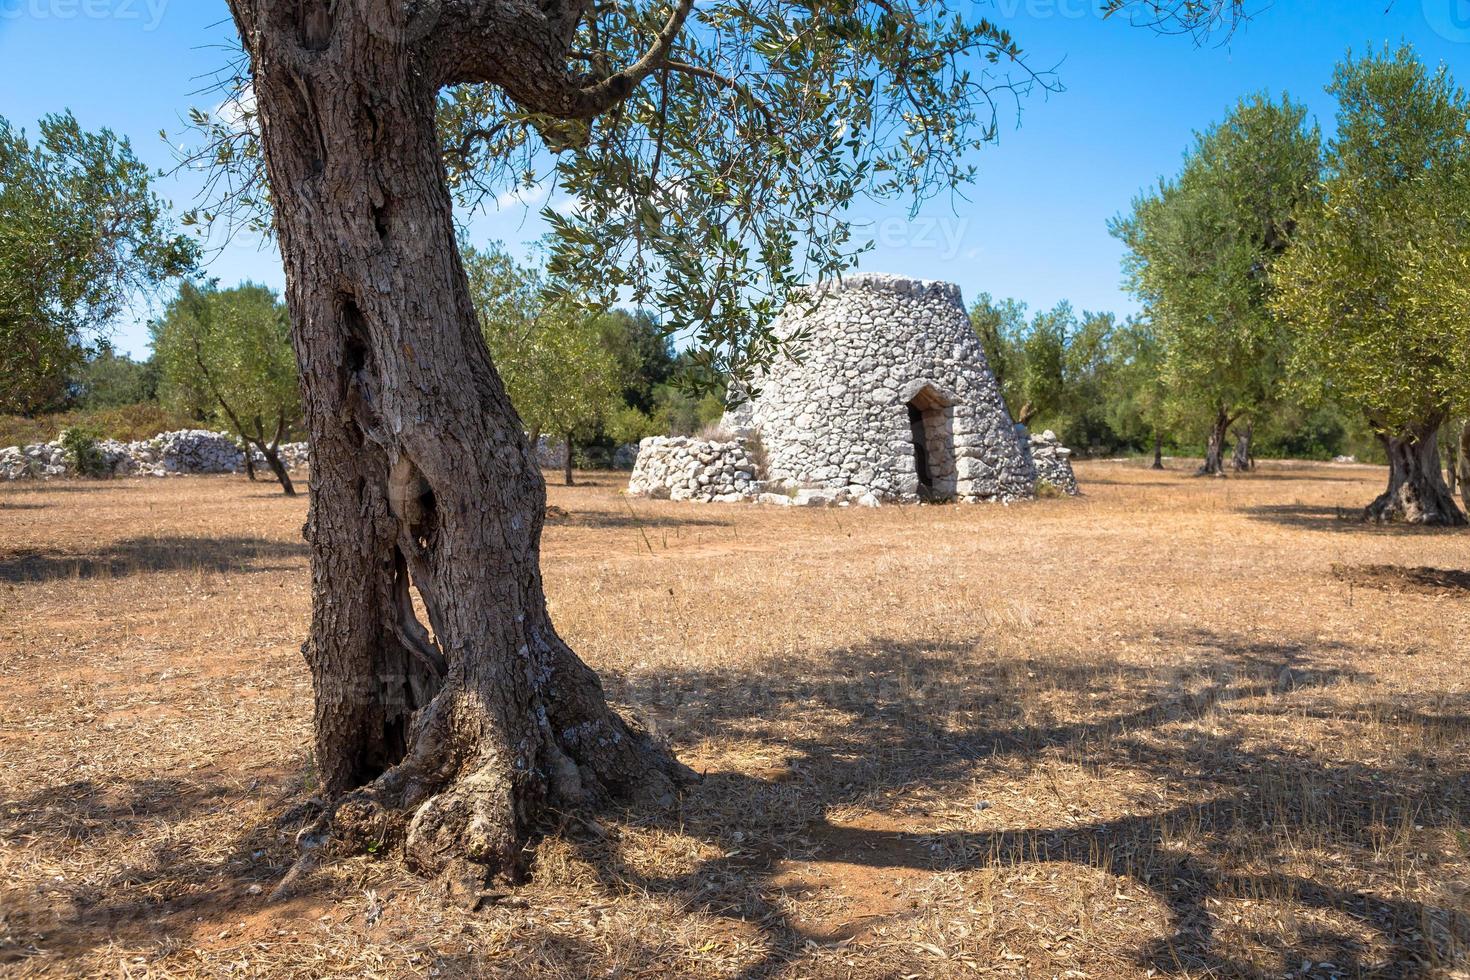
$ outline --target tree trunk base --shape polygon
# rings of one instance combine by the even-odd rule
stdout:
[[[1428,526],[1458,527],[1467,525],[1467,518],[1447,493],[1436,494],[1425,487],[1411,487],[1407,484],[1396,490],[1383,493],[1364,509],[1364,521],[1381,524],[1400,523]]]
[[[521,883],[527,876],[535,841],[544,833],[549,813],[597,808],[619,799],[664,813],[676,807],[680,789],[699,780],[700,776],[677,760],[666,745],[607,706],[595,674],[557,639],[549,651],[556,665],[548,689],[559,697],[537,698],[510,728],[518,733],[516,756],[533,762],[508,764],[501,735],[475,723],[484,710],[480,698],[452,676],[415,721],[408,756],[370,783],[346,794],[333,806],[323,827],[329,854],[397,853],[414,872],[442,877],[455,900],[469,902],[493,882]]]
[[[1201,466],[1195,475],[1204,476],[1225,477],[1224,454],[1224,444],[1228,429],[1232,420],[1223,408],[1218,411],[1207,438],[1205,457]]]
[[[1401,436],[1380,436],[1388,458],[1390,471],[1388,488],[1364,510],[1364,519],[1376,523],[1403,523],[1427,526],[1463,526],[1467,523],[1465,514],[1459,509],[1443,480],[1438,449],[1437,431],[1440,423],[1436,422],[1413,429]]]

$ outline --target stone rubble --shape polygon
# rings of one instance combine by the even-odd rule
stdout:
[[[244,454],[241,443],[230,433],[194,429],[165,432],[146,440],[125,443],[108,439],[98,440],[96,444],[110,476],[166,476],[180,474],[214,474],[243,472]],[[59,477],[74,475],[72,464],[59,438],[48,443],[0,448],[0,480]],[[564,442],[541,436],[537,448],[538,463],[545,469],[558,470],[564,465],[566,449]],[[278,454],[288,470],[297,470],[309,465],[309,447],[307,442],[284,442],[277,447]],[[269,477],[269,469],[263,453],[251,447],[251,457],[259,475]],[[629,467],[636,448],[629,453]]]
[[[745,446],[740,441],[709,441],[686,437],[647,437],[640,442],[628,486],[628,495],[656,499],[737,502],[754,500],[762,489],[756,477],[757,466]]]
[[[111,476],[166,476],[180,474],[234,473],[244,470],[244,453],[234,437],[227,433],[196,429],[162,433],[149,439],[126,443],[111,439],[98,440],[96,445]],[[52,442],[0,449],[0,479],[11,480],[73,475],[73,466],[59,439]],[[297,469],[307,464],[309,447],[303,442],[281,444],[277,451],[287,469]],[[252,448],[252,459],[259,470],[268,472],[264,455]]]
[[[1070,461],[1072,451],[1064,446],[1052,430],[1045,430],[1039,435],[1028,435],[1024,426],[1017,425],[1017,434],[1028,451],[1037,475],[1037,486],[1045,484],[1069,496],[1078,496],[1080,492]]]

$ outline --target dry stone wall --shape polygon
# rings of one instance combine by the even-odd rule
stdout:
[[[628,495],[658,499],[736,502],[754,499],[759,493],[755,462],[744,445],[738,441],[709,441],[685,437],[652,437],[641,440],[628,485]]]
[[[99,440],[96,444],[108,474],[115,476],[165,476],[177,474],[234,473],[244,469],[244,454],[234,437],[227,433],[204,430],[180,430],[160,434],[147,440],[125,443],[114,440]],[[11,480],[73,475],[73,464],[58,439],[52,442],[0,449],[0,479]],[[278,448],[282,461],[291,470],[306,465],[308,457],[307,443],[282,443]],[[257,451],[252,450],[252,459],[257,467],[265,468],[265,458]]]
[[[1008,500],[1032,497],[1036,477],[1030,457],[1020,440],[966,313],[959,288],[949,283],[866,273],[820,287],[809,304],[787,310],[772,327],[781,337],[804,332],[797,359],[779,358],[757,382],[758,395],[726,416],[724,426],[740,435],[758,435],[769,463],[765,476],[772,490],[813,488],[845,492],[851,499],[909,502],[925,499]]]
[[[114,440],[99,440],[96,444],[103,459],[106,472],[113,476],[165,476],[179,474],[211,474],[240,472],[244,470],[244,452],[235,437],[228,433],[195,429],[165,432],[146,440],[125,443]],[[46,443],[0,448],[0,481],[75,475],[73,465],[59,439]],[[542,436],[537,447],[538,462],[546,470],[560,469],[564,465],[566,449],[565,442]],[[278,453],[284,465],[292,471],[309,465],[309,446],[305,441],[279,444]],[[256,467],[263,471],[267,469],[266,459],[259,451],[251,448],[251,458]]]

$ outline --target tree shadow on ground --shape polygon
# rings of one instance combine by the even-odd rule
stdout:
[[[1470,593],[1470,570],[1458,569],[1444,569],[1425,566],[1416,567],[1390,564],[1368,564],[1356,565],[1334,564],[1331,570],[1335,578],[1352,586],[1392,592],[1411,592],[1435,595],[1453,595],[1459,593]]]
[[[221,573],[237,573],[278,571],[290,567],[279,560],[304,558],[309,552],[305,544],[239,536],[211,537],[160,536],[125,539],[95,553],[74,553],[52,550],[16,550],[0,553],[0,581],[15,583],[128,576],[141,573],[196,570]]]
[[[807,657],[747,664],[735,669],[607,674],[608,691],[681,745],[756,746],[756,756],[708,773],[672,817],[633,809],[599,834],[561,833],[609,895],[666,900],[653,908],[689,909],[750,930],[760,942],[739,973],[752,978],[806,970],[805,956],[870,956],[858,929],[817,932],[793,916],[783,872],[812,859],[975,886],[977,875],[1015,875],[1061,866],[1099,874],[1150,897],[1166,917],[1164,928],[1096,952],[1104,971],[1258,977],[1298,973],[1303,960],[1334,965],[1324,976],[1416,977],[1470,949],[1470,918],[1447,889],[1441,902],[1403,886],[1403,870],[1374,855],[1402,828],[1454,829],[1470,809],[1470,784],[1455,754],[1465,741],[1470,695],[1364,703],[1353,697],[1352,647],[1315,639],[1265,641],[1190,628],[1128,638],[1169,652],[1168,661],[995,657],[978,641],[920,643],[883,639]],[[274,775],[243,789],[236,781],[184,774],[102,784],[81,779],[0,803],[0,842],[62,850],[133,848],[105,880],[47,882],[26,890],[0,886],[1,935],[17,937],[0,959],[58,956],[115,942],[137,947],[241,919],[264,904],[247,889],[268,892],[292,861],[303,777]],[[1059,809],[1009,810],[983,828],[937,826],[907,801],[944,801],[968,812],[974,783],[1024,781],[1053,766],[1072,766],[1169,789],[1165,797],[1142,792],[1121,811],[1067,820]],[[607,973],[606,952],[551,924],[561,906],[514,921],[516,941],[534,949],[543,973],[572,976]],[[1343,757],[1327,742],[1279,737],[1308,718],[1337,726],[1392,726],[1443,752],[1386,750],[1370,761]],[[1294,933],[1262,931],[1254,939],[1275,958],[1265,967],[1242,952],[1220,905],[1242,900],[1287,906],[1301,925]],[[703,841],[714,856],[662,871],[619,844],[649,828]],[[189,820],[252,800],[264,800],[264,816],[203,847]],[[656,928],[645,945],[633,937],[621,957],[631,972],[673,971]],[[493,973],[494,964],[435,934],[444,975]],[[900,961],[875,961],[866,975],[924,974],[932,965],[900,941]],[[310,878],[300,900],[345,901],[341,887]],[[1020,914],[1065,925],[1055,908],[1032,906]],[[852,819],[858,811],[883,816],[880,827]]]
[[[1079,485],[1084,486],[1092,485],[1103,486],[1166,488],[1177,488],[1180,484],[1181,480],[1151,479],[1144,480],[1110,479],[1100,477],[1090,472],[1079,477]],[[1185,475],[1179,474],[1180,478]]]
[[[1458,528],[1430,527],[1398,523],[1391,524],[1377,523],[1365,520],[1363,507],[1347,508],[1300,504],[1283,504],[1279,505],[1259,505],[1245,508],[1241,511],[1251,520],[1297,529],[1342,533],[1387,536],[1418,535],[1431,535],[1457,532]]]
[[[302,791],[300,775],[260,772],[246,787],[224,780],[171,776],[102,783],[84,779],[45,788],[23,798],[0,800],[0,842],[81,856],[70,861],[68,874],[45,878],[28,886],[0,883],[0,973],[8,966],[58,966],[110,942],[138,949],[169,950],[177,945],[181,931],[234,926],[279,881],[296,854],[292,839],[302,811],[289,805]],[[248,822],[238,836],[203,847],[175,829],[193,818],[246,806],[255,800],[266,800],[266,811],[282,815],[274,820]],[[308,887],[292,901],[303,905],[312,893]]]
[[[1168,913],[1168,932],[1131,952],[1140,970],[1239,976],[1277,975],[1298,970],[1304,960],[1335,964],[1333,975],[1418,976],[1425,964],[1450,962],[1470,950],[1470,917],[1464,909],[1422,900],[1375,881],[1385,824],[1452,827],[1470,804],[1465,773],[1411,752],[1392,762],[1343,761],[1290,743],[1245,735],[1240,728],[1263,707],[1303,717],[1298,701],[1322,697],[1358,676],[1319,657],[1346,649],[1323,643],[1257,642],[1195,630],[1157,636],[1168,648],[1194,651],[1185,661],[1149,668],[1110,663],[976,662],[976,645],[883,641],[814,658],[829,666],[823,676],[799,676],[771,663],[738,673],[696,671],[609,679],[611,688],[679,742],[757,742],[784,750],[783,772],[720,770],[686,796],[677,827],[712,843],[727,855],[667,878],[640,872],[603,839],[580,844],[608,890],[653,892],[709,914],[759,922],[770,951],[743,976],[778,974],[819,940],[784,912],[784,892],[772,881],[790,858],[821,851],[821,860],[937,873],[1033,868],[1058,862],[1097,870],[1149,892]],[[959,800],[977,772],[1072,758],[1175,787],[1169,805],[1091,822],[1039,821],[984,831],[914,832],[848,826],[828,815],[904,793]],[[1238,899],[1284,903],[1311,924],[1294,934],[1262,934],[1256,941],[1276,958],[1265,970],[1217,935],[1219,903]],[[1455,714],[1398,711],[1395,724],[1464,740]],[[1295,859],[1307,840],[1341,856],[1337,863],[1303,873]],[[1037,721],[1037,700],[1070,700],[1080,711]],[[1340,922],[1356,922],[1368,939]]]
[[[1324,467],[1308,466],[1294,467],[1264,470],[1259,468],[1248,472],[1229,472],[1226,479],[1268,482],[1310,482],[1314,483],[1327,482],[1360,483],[1370,476],[1376,480],[1380,474],[1336,472]]]

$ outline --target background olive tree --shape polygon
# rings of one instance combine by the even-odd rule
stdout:
[[[151,325],[154,353],[161,369],[163,397],[184,407],[222,419],[244,440],[246,457],[258,449],[288,496],[295,496],[294,486],[277,449],[284,436],[300,422],[301,406],[295,363],[289,340],[289,318],[277,295],[266,286],[248,283],[229,289],[185,283],[160,319]]]
[[[1284,97],[1278,102],[1260,94],[1241,101],[1222,122],[1198,135],[1179,175],[1136,199],[1129,215],[1114,220],[1111,231],[1128,247],[1125,270],[1128,286],[1140,299],[1162,345],[1162,367],[1176,415],[1198,419],[1208,433],[1201,475],[1225,475],[1224,450],[1231,425],[1241,424],[1244,443],[1236,458],[1248,466],[1250,425],[1268,411],[1281,392],[1288,350],[1285,332],[1268,307],[1271,266],[1289,251],[1303,212],[1316,204],[1320,166],[1320,135],[1301,106]]]
[[[614,315],[599,313],[563,295],[550,295],[539,271],[515,262],[498,245],[482,250],[464,247],[464,261],[485,339],[510,398],[534,446],[544,433],[561,439],[564,446],[564,484],[572,485],[576,438],[589,434],[593,426],[614,412],[624,374],[615,349],[605,342],[619,335],[601,321]]]
[[[107,328],[129,305],[194,267],[198,251],[192,239],[174,231],[167,204],[152,191],[152,173],[134,156],[128,141],[106,129],[87,133],[69,112],[42,118],[36,140],[0,117],[0,378],[0,410],[32,415],[65,402],[68,377],[99,349]]]
[[[1274,308],[1294,329],[1294,378],[1309,392],[1332,396],[1362,411],[1385,447],[1390,466],[1387,490],[1367,507],[1368,518],[1427,524],[1461,524],[1466,521],[1443,482],[1438,449],[1439,429],[1470,400],[1470,163],[1470,105],[1444,66],[1430,72],[1408,47],[1343,61],[1328,91],[1338,98],[1337,133],[1328,148],[1324,202],[1307,216],[1296,246],[1274,272]]]

